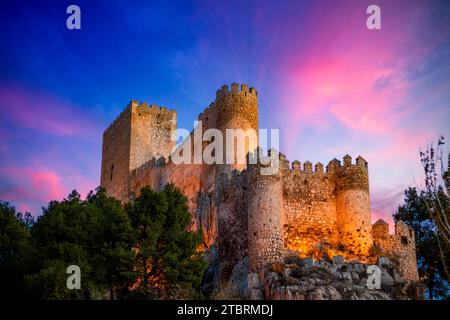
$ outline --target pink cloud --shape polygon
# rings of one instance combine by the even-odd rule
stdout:
[[[61,136],[77,136],[89,139],[100,135],[101,129],[98,122],[92,120],[92,114],[82,111],[81,108],[50,94],[16,85],[12,85],[0,83],[0,115],[4,121],[7,121],[19,126]]]
[[[298,19],[295,23],[287,18],[277,26],[264,27],[264,33],[267,38],[281,39],[272,46],[280,49],[274,62],[280,78],[274,81],[279,90],[278,104],[272,107],[272,115],[280,125],[287,158],[307,152],[303,161],[312,156],[326,156],[323,161],[349,153],[355,157],[360,154],[369,161],[373,219],[384,218],[392,227],[392,215],[402,201],[404,189],[423,179],[418,153],[419,148],[442,132],[448,133],[449,108],[445,106],[450,86],[448,79],[441,81],[437,76],[448,69],[448,64],[432,69],[436,54],[449,37],[450,30],[430,28],[431,11],[426,2],[378,1],[382,11],[382,31],[369,31],[365,26],[367,2],[346,1],[329,10],[323,10],[320,5],[309,11],[307,20]],[[285,34],[291,34],[296,29],[297,38],[285,38]],[[280,42],[289,40],[289,46],[285,46]]]
[[[98,184],[95,174],[98,170],[98,158],[100,147],[97,148],[102,129],[100,121],[95,121],[95,115],[84,111],[79,107],[50,94],[15,85],[6,85],[0,82],[0,115],[3,128],[0,131],[0,150],[2,154],[0,166],[0,173],[2,177],[0,184],[0,199],[11,202],[22,210],[30,211],[34,214],[39,214],[41,206],[45,206],[50,200],[62,200],[71,190],[76,189],[83,197],[90,190],[95,188]],[[24,128],[37,131],[37,135],[30,135]],[[29,147],[21,145],[26,138]],[[59,143],[60,138],[64,138],[64,144]],[[87,151],[90,157],[85,157]],[[48,137],[49,134],[56,137]]]
[[[445,41],[445,37],[432,38],[427,42],[427,46],[418,45],[417,34],[427,27],[426,22],[427,16],[423,14],[428,9],[426,3],[416,2],[408,6],[406,2],[396,3],[380,1],[383,14],[383,30],[372,31],[367,29],[365,25],[367,3],[349,1],[330,10],[321,10],[320,6],[308,13],[309,24],[314,20],[314,29],[307,25],[295,26],[286,23],[285,28],[298,28],[298,40],[279,53],[280,58],[276,60],[282,88],[279,105],[284,111],[278,114],[289,136],[298,134],[300,126],[310,126],[325,129],[333,125],[343,126],[349,130],[374,134],[391,134],[398,125],[419,106],[410,100],[417,81],[409,73],[415,66],[427,60],[434,48]],[[281,35],[288,32],[281,27],[264,29],[267,35],[274,38],[273,31]],[[304,28],[309,33],[303,33]]]
[[[380,211],[372,209],[371,212],[372,220],[372,224],[376,222],[380,219],[381,219],[388,223],[389,225],[389,227],[390,233],[394,233],[395,228],[395,224],[391,214],[388,214],[385,212]]]
[[[72,189],[76,189],[83,197],[87,195],[88,191],[96,187],[96,183],[80,175],[75,179],[78,183],[77,187],[72,186],[68,186],[68,180],[73,181],[69,179],[62,173],[58,173],[47,168],[22,167],[10,166],[0,168],[0,174],[3,178],[0,187],[0,199],[14,203],[17,207],[19,211],[29,211],[36,215],[40,213],[40,207],[45,205],[52,200],[56,200],[60,201],[68,195]]]
[[[372,212],[372,223],[376,222],[378,219],[382,219],[389,223],[390,231],[393,232],[394,230],[394,224],[393,215],[397,210],[400,204],[403,202],[404,192],[401,187],[397,186],[397,187],[390,189],[385,189],[378,191],[372,192],[371,210]]]
[[[35,201],[43,201],[47,202],[51,200],[63,198],[68,192],[68,188],[62,184],[61,179],[56,173],[45,169],[41,170],[28,167],[0,167],[0,174],[4,177],[4,181],[15,182],[10,185],[3,187],[0,193],[0,198],[16,201],[30,200]]]
[[[0,128],[0,153],[5,153],[9,150],[8,143],[8,132],[6,129],[2,128]]]

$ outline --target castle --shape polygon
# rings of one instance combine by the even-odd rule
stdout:
[[[155,190],[161,190],[167,183],[172,183],[186,195],[192,216],[192,228],[202,228],[205,248],[216,245],[218,254],[220,280],[227,280],[234,266],[243,258],[247,256],[249,273],[258,272],[266,263],[282,261],[287,254],[306,256],[325,250],[330,254],[342,255],[347,259],[366,261],[378,250],[378,255],[397,257],[402,278],[409,281],[418,280],[416,262],[414,232],[403,222],[396,223],[394,235],[389,234],[389,226],[381,219],[372,226],[370,205],[368,163],[359,155],[354,162],[349,155],[344,156],[342,162],[336,159],[331,160],[325,168],[320,162],[314,165],[307,160],[303,165],[297,160],[290,163],[283,154],[279,153],[279,167],[274,175],[262,175],[260,171],[261,163],[231,164],[175,164],[172,160],[173,152],[179,152],[171,135],[176,129],[177,115],[176,111],[132,100],[125,109],[105,131],[103,137],[101,184],[110,195],[125,202],[137,196],[142,187],[149,186]],[[256,89],[234,83],[230,87],[224,86],[216,92],[216,100],[197,117],[205,129],[215,128],[223,132],[227,129],[253,129],[258,131],[258,94]],[[203,141],[194,142],[190,148],[205,148],[207,144]]]

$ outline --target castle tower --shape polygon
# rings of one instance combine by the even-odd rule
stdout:
[[[250,88],[243,83],[240,88],[236,82],[231,85],[231,91],[225,84],[221,89],[217,91],[215,103],[217,117],[216,124],[216,128],[222,131],[224,139],[224,165],[218,165],[217,174],[224,173],[230,173],[233,169],[243,170],[246,166],[245,157],[249,151],[252,153],[258,144],[258,101],[256,89]],[[226,164],[225,155],[227,145],[234,145],[234,159],[231,158],[232,164]],[[245,146],[239,149],[242,156],[241,160],[237,159],[237,153],[240,142]],[[228,137],[226,129],[234,129],[234,133],[239,136],[231,135],[232,131],[228,131]],[[253,136],[253,146],[249,141]],[[255,134],[252,136],[251,133]]]
[[[175,145],[175,141],[172,141],[171,136],[176,128],[176,121],[177,117],[176,112],[162,107],[152,106],[149,107],[146,103],[139,104],[135,101],[131,101],[125,109],[103,133],[101,181],[100,185],[105,188],[108,194],[122,200],[126,200],[128,196],[128,177],[130,172],[154,157],[159,158],[160,156],[168,157]]]
[[[380,219],[372,226],[374,244],[378,245],[382,250],[384,255],[397,257],[399,270],[401,277],[408,281],[418,281],[419,279],[417,265],[414,230],[402,221],[398,221],[395,225],[395,232],[392,236],[389,232],[389,225],[384,220]]]
[[[372,234],[368,172],[368,166],[366,161],[360,155],[356,160],[356,164],[352,164],[350,155],[344,156],[344,163],[342,167],[337,160],[332,161],[326,169],[336,176],[336,194],[337,226],[341,242],[347,249],[350,255],[363,256],[368,254],[369,250],[373,243]]]
[[[394,246],[396,254],[399,258],[399,264],[400,272],[403,278],[407,280],[414,281],[418,281],[419,277],[418,273],[414,231],[412,228],[402,221],[400,221],[395,224],[395,236],[400,240],[396,242],[401,245]]]
[[[282,175],[279,169],[275,174],[267,175],[262,175],[261,170],[262,164],[248,164],[248,194],[247,198],[248,222],[248,248],[249,266],[250,272],[256,272],[262,268],[265,264],[273,262],[282,262],[282,257],[283,242],[282,233],[282,220],[283,200]]]

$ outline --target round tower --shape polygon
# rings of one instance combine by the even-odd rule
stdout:
[[[261,164],[248,164],[248,194],[247,198],[248,218],[248,250],[249,266],[250,272],[256,272],[262,268],[265,264],[273,262],[282,262],[282,257],[283,242],[282,233],[282,222],[281,220],[283,207],[282,184],[282,175],[279,169],[275,174],[267,175],[261,174]]]
[[[247,84],[242,84],[240,89],[238,83],[233,83],[230,91],[227,85],[222,86],[222,88],[217,91],[216,96],[215,105],[217,114],[216,127],[223,133],[223,155],[224,153],[223,165],[219,165],[217,174],[224,173],[228,174],[235,169],[242,170],[246,168],[246,162],[245,158],[248,152],[254,150],[258,144],[258,101],[256,88],[249,88]]]
[[[352,164],[350,155],[344,156],[344,162],[343,166],[335,162],[331,171],[334,175],[336,180],[336,194],[337,224],[340,236],[341,243],[346,249],[350,256],[367,256],[373,243],[372,236],[370,202],[368,172],[368,166],[366,161],[360,155],[356,160],[356,165]]]

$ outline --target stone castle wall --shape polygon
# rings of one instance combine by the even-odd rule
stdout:
[[[287,169],[283,170],[283,189],[284,211],[283,232],[285,245],[289,250],[298,252],[302,255],[307,255],[319,246],[325,247],[333,252],[333,248],[337,251],[338,247],[347,257],[363,257],[367,255],[372,244],[372,237],[367,163],[360,156],[353,165],[350,156],[346,155],[344,159],[344,166],[336,158],[328,164],[325,173],[321,163],[315,164],[313,172],[312,163],[306,161],[301,171],[301,163],[297,160],[292,163],[292,169],[288,168],[290,162],[283,160]]]
[[[268,262],[278,262],[282,261],[283,240],[282,231],[283,201],[283,184],[281,172],[279,170],[276,174],[266,175],[261,174],[261,165],[250,165],[248,169],[248,194],[247,198],[248,204],[248,211],[247,215],[248,223],[248,246],[249,268],[251,272],[256,272],[262,268]]]
[[[135,169],[143,164],[153,157],[157,158],[161,156],[167,158],[173,150],[175,143],[172,139],[172,133],[176,130],[177,116],[176,111],[153,105],[150,106],[145,103],[138,104],[132,100],[131,117],[130,161],[130,170]]]
[[[129,174],[135,169],[143,165],[151,159],[161,157],[159,156],[168,157],[175,146],[175,142],[171,140],[171,136],[176,128],[177,115],[174,110],[169,110],[163,107],[150,106],[145,103],[138,104],[133,99],[119,116],[105,131],[103,135],[102,163],[101,176],[101,186],[105,187],[109,194],[123,201],[127,200],[129,193]]]
[[[219,276],[221,280],[227,280],[236,264],[248,254],[248,199],[247,195],[248,179],[246,171],[240,172],[236,170],[229,175],[225,173],[220,174],[217,183],[217,191],[215,197],[215,205],[217,206],[218,222],[218,239],[217,239],[219,263]]]
[[[101,177],[100,185],[106,189],[109,195],[113,196],[124,201],[128,194],[128,179],[130,171],[130,150],[131,128],[131,105],[128,105],[126,108],[103,133],[102,154]]]
[[[306,256],[320,244],[328,244],[337,246],[339,242],[337,227],[336,196],[335,195],[335,181],[331,175],[323,171],[323,167],[317,166],[315,172],[312,171],[312,167],[309,162],[305,163],[303,171],[300,167],[301,163],[298,161],[293,161],[291,170],[285,170],[283,176],[283,203],[284,207],[283,224],[283,237],[286,248],[292,251],[295,251],[302,255]]]
[[[367,162],[362,157],[358,157],[354,166],[351,162],[351,156],[345,155],[343,166],[334,164],[333,173],[336,180],[336,201],[338,230],[340,234],[341,243],[346,249],[349,254],[362,257],[367,255],[373,243],[372,239],[370,202],[368,170]]]
[[[401,221],[395,224],[395,232],[393,235],[389,233],[389,225],[384,221],[380,219],[373,226],[373,238],[374,244],[378,245],[383,250],[383,254],[387,255],[398,261],[400,273],[405,280],[418,281],[419,277],[418,273],[415,246],[415,238],[413,229]]]
[[[415,279],[416,266],[411,253],[414,249],[414,240],[406,247],[401,245],[405,231],[399,227],[398,236],[381,236],[375,225],[372,233],[370,206],[369,183],[367,162],[359,156],[354,164],[348,155],[344,157],[343,164],[334,158],[325,168],[320,162],[313,166],[309,161],[305,162],[302,169],[300,161],[293,161],[291,166],[285,156],[280,153],[280,169],[276,175],[262,176],[257,169],[258,165],[214,164],[174,164],[171,158],[187,145],[191,152],[191,161],[196,148],[203,150],[210,142],[194,140],[194,130],[190,136],[194,143],[189,146],[187,139],[174,150],[175,142],[169,139],[176,128],[176,112],[132,101],[125,110],[104,133],[103,143],[101,184],[109,194],[123,201],[127,201],[138,195],[144,185],[160,191],[167,183],[172,183],[184,193],[188,200],[189,209],[192,213],[191,229],[202,228],[204,236],[204,248],[217,244],[220,267],[220,278],[227,279],[236,263],[247,256],[251,271],[259,270],[265,263],[280,261],[283,252],[293,252],[305,256],[324,245],[334,248],[347,258],[366,259],[373,244],[378,244],[391,253],[399,253],[404,274],[410,279]],[[215,101],[199,115],[198,119],[202,121],[203,131],[214,128],[221,130],[225,136],[225,129],[258,129],[258,102],[256,90],[245,85],[232,84],[230,91],[226,85],[217,91]]]

